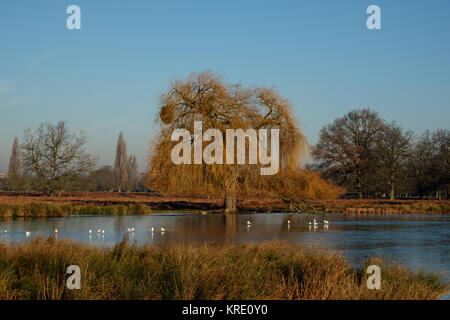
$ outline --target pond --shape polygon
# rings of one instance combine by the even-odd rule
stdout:
[[[48,219],[0,221],[0,230],[7,229],[7,233],[0,233],[0,240],[7,243],[24,241],[39,236],[47,237],[54,234],[54,229],[58,229],[57,239],[66,238],[102,246],[111,246],[123,240],[125,234],[129,235],[130,240],[143,244],[157,244],[167,241],[185,241],[231,243],[258,242],[270,240],[279,240],[311,246],[325,246],[341,252],[355,265],[363,263],[369,256],[380,255],[388,259],[394,260],[414,269],[422,269],[441,272],[450,280],[450,215],[411,214],[391,215],[308,214],[241,214],[237,215],[182,213],[156,213],[149,215],[122,216],[118,215],[72,216]],[[315,227],[309,224],[314,218],[319,224]],[[134,228],[134,232],[128,232],[128,228]],[[329,220],[328,225],[324,224],[323,220]],[[98,228],[105,231],[99,233]]]

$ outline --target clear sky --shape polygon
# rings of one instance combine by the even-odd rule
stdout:
[[[294,104],[296,114],[312,144],[316,142],[321,127],[355,108],[370,107],[387,120],[393,120],[421,135],[426,129],[450,128],[450,0],[423,1],[295,0],[291,1],[231,0],[134,1],[50,0],[41,1],[1,0],[0,5],[0,171],[7,169],[11,145],[15,136],[21,137],[24,129],[37,127],[41,122],[65,120],[75,132],[83,131],[89,139],[87,150],[100,158],[100,165],[113,163],[116,140],[120,131],[124,132],[129,152],[137,155],[141,169],[148,154],[149,144],[157,129],[154,119],[157,112],[159,95],[163,93],[174,78],[182,78],[195,71],[210,70],[221,73],[227,82],[239,82],[245,85],[274,86]],[[81,7],[81,30],[67,30],[66,25],[66,9],[71,3]],[[381,7],[381,30],[368,30],[366,26],[366,9],[371,3]]]

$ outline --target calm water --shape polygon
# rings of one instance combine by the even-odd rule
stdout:
[[[423,269],[442,272],[450,279],[450,215],[354,215],[332,214],[317,215],[307,214],[267,214],[233,215],[211,214],[206,215],[192,214],[164,214],[128,216],[69,216],[60,218],[25,221],[0,221],[0,230],[8,229],[7,233],[0,233],[0,242],[20,242],[34,237],[51,235],[56,227],[59,231],[57,237],[73,239],[102,246],[110,246],[122,240],[128,228],[134,227],[136,231],[129,233],[130,239],[139,243],[156,244],[169,240],[184,241],[239,243],[248,242],[259,242],[269,240],[281,240],[313,246],[320,244],[341,251],[356,265],[363,263],[368,256],[381,255],[388,259],[392,259],[415,269]],[[322,223],[315,229],[307,224],[315,218],[321,223],[326,218],[330,223],[327,229]],[[106,230],[104,235],[96,233],[99,228]],[[162,226],[167,230],[163,233],[159,231]],[[151,226],[155,228],[156,232],[150,233]],[[32,232],[27,238],[25,231]],[[247,227],[248,219],[253,224]],[[288,227],[288,218],[291,222]],[[90,236],[89,229],[93,232]]]

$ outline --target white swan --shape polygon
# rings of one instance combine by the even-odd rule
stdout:
[[[31,232],[27,231],[25,232],[26,236],[27,237],[31,235]]]
[[[208,213],[206,211],[202,211],[203,216],[204,215]]]
[[[322,221],[324,222],[324,224],[328,225],[329,223],[329,221],[327,220]]]
[[[89,230],[89,234],[92,234],[92,230],[90,228]]]
[[[97,232],[100,233],[102,232],[102,229],[98,229]]]
[[[315,218],[313,221],[314,226],[318,226],[318,224]]]
[[[106,231],[102,229],[101,231],[103,235],[105,232]]]
[[[127,228],[128,232],[134,232],[135,228],[134,230],[134,227],[130,228]]]
[[[247,221],[247,225],[249,225],[249,226],[253,224],[248,220]]]
[[[160,228],[161,232],[167,231],[166,230],[166,229],[162,227]]]
[[[8,231],[9,230],[5,229],[4,228],[3,233],[7,233]]]
[[[289,226],[290,222],[291,223],[289,219],[287,222]]]
[[[154,227],[151,227],[151,231],[153,234],[154,231]]]
[[[55,228],[54,231],[54,233],[58,233],[58,229]]]

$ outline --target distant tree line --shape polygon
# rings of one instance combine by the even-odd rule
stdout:
[[[361,109],[352,111],[328,124],[321,129],[318,143],[314,146],[312,154],[315,161],[311,168],[320,172],[323,177],[338,185],[346,187],[348,194],[361,198],[366,197],[388,197],[393,200],[396,196],[409,197],[432,197],[440,199],[449,196],[450,174],[450,131],[445,129],[439,129],[433,132],[426,131],[422,136],[415,138],[412,132],[402,128],[394,122],[388,123],[380,118],[377,114],[369,109]]]
[[[438,129],[433,132],[427,131],[421,136],[415,137],[411,131],[403,129],[395,122],[388,123],[368,108],[351,111],[321,129],[318,143],[313,147],[312,154],[315,162],[307,168],[319,173],[321,177],[347,190],[347,196],[388,198],[407,197],[449,198],[450,174],[450,131],[446,129]],[[0,189],[16,191],[27,190],[43,191],[52,194],[62,191],[145,191],[145,185],[169,186],[175,191],[185,186],[192,178],[180,180],[182,173],[169,174],[167,169],[163,176],[164,168],[175,170],[167,158],[167,151],[156,152],[152,159],[151,173],[139,173],[136,157],[128,154],[122,131],[118,138],[114,166],[105,166],[95,169],[97,159],[86,152],[85,147],[87,140],[85,136],[75,134],[68,129],[66,122],[42,124],[33,132],[30,128],[24,132],[22,143],[16,137],[13,142],[7,175],[0,174]],[[230,181],[237,185],[239,181],[246,186],[252,180],[248,176],[248,171],[244,176],[226,167],[220,183],[226,185]],[[213,192],[212,183],[205,184],[204,168],[194,168],[196,181],[188,186],[195,188],[208,188],[209,192]],[[281,177],[282,183],[278,185],[271,180],[269,186],[282,190],[300,188],[295,181],[310,179],[305,176],[290,183],[290,189],[285,184],[294,175],[290,173]],[[211,83],[215,83],[209,75],[199,74],[198,82],[204,77]],[[303,135],[297,134],[297,138],[303,143]],[[263,96],[267,100],[273,104],[274,99]],[[236,117],[237,120],[241,126],[242,117]],[[161,110],[167,113],[167,105]],[[284,148],[289,150],[289,142]]]
[[[134,155],[127,156],[126,144],[121,131],[117,144],[116,159],[113,167],[107,166],[95,169],[97,159],[85,151],[86,137],[82,135],[77,135],[68,129],[66,122],[60,122],[55,124],[49,123],[43,123],[33,132],[30,128],[24,132],[23,141],[20,145],[17,136],[13,142],[7,175],[0,177],[0,186],[3,190],[20,191],[26,190],[43,191],[52,194],[62,191],[137,191],[143,188],[139,182],[141,178],[138,169],[137,161]]]

